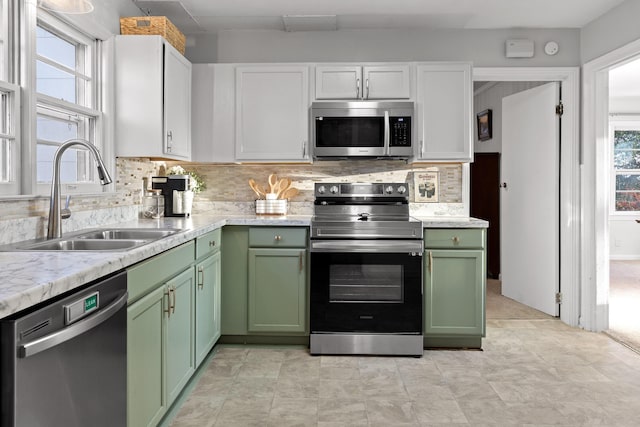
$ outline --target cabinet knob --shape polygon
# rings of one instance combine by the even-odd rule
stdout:
[[[215,247],[216,243],[215,241],[209,241],[209,247]]]
[[[453,243],[455,244],[459,244],[460,240],[460,239],[458,236],[454,236],[452,239]]]
[[[276,241],[280,241],[282,240],[282,236],[278,235],[276,235],[275,237],[274,235],[274,240]]]

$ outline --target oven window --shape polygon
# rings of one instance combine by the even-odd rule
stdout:
[[[329,277],[329,302],[376,302],[399,303],[404,302],[403,286],[404,280],[403,265],[367,264],[334,264],[330,266]]]
[[[316,117],[316,147],[384,147],[384,117],[323,117],[321,121]]]

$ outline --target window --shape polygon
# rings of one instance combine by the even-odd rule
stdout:
[[[632,212],[637,214],[640,209],[640,118],[635,121],[613,121],[611,127],[611,134],[613,150],[613,177],[612,181],[614,200],[613,199],[614,212]]]
[[[12,61],[11,49],[12,43],[10,28],[10,13],[8,0],[0,0],[0,195],[18,194],[19,190],[18,171],[19,157],[19,149],[18,140],[20,122],[19,117],[20,110],[19,97],[19,87],[13,84],[11,75]]]
[[[35,58],[37,99],[36,128],[37,145],[36,150],[36,177],[38,185],[38,193],[44,194],[48,193],[52,175],[54,154],[62,143],[70,139],[82,139],[94,144],[100,149],[101,144],[100,135],[101,113],[98,107],[98,86],[96,80],[98,42],[47,15],[39,15],[36,31],[36,54]],[[71,148],[63,153],[61,169],[61,180],[64,193],[100,191],[97,174],[90,154],[87,150]]]

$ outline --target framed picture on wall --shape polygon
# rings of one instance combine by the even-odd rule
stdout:
[[[492,109],[487,109],[478,113],[477,114],[477,133],[479,141],[484,141],[488,140],[492,138]]]
[[[438,202],[439,196],[439,171],[426,171],[424,172],[416,172],[414,175],[414,186],[415,202],[422,203],[429,203]]]

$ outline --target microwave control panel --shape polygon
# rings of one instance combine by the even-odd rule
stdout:
[[[411,147],[411,117],[390,117],[390,147]]]

